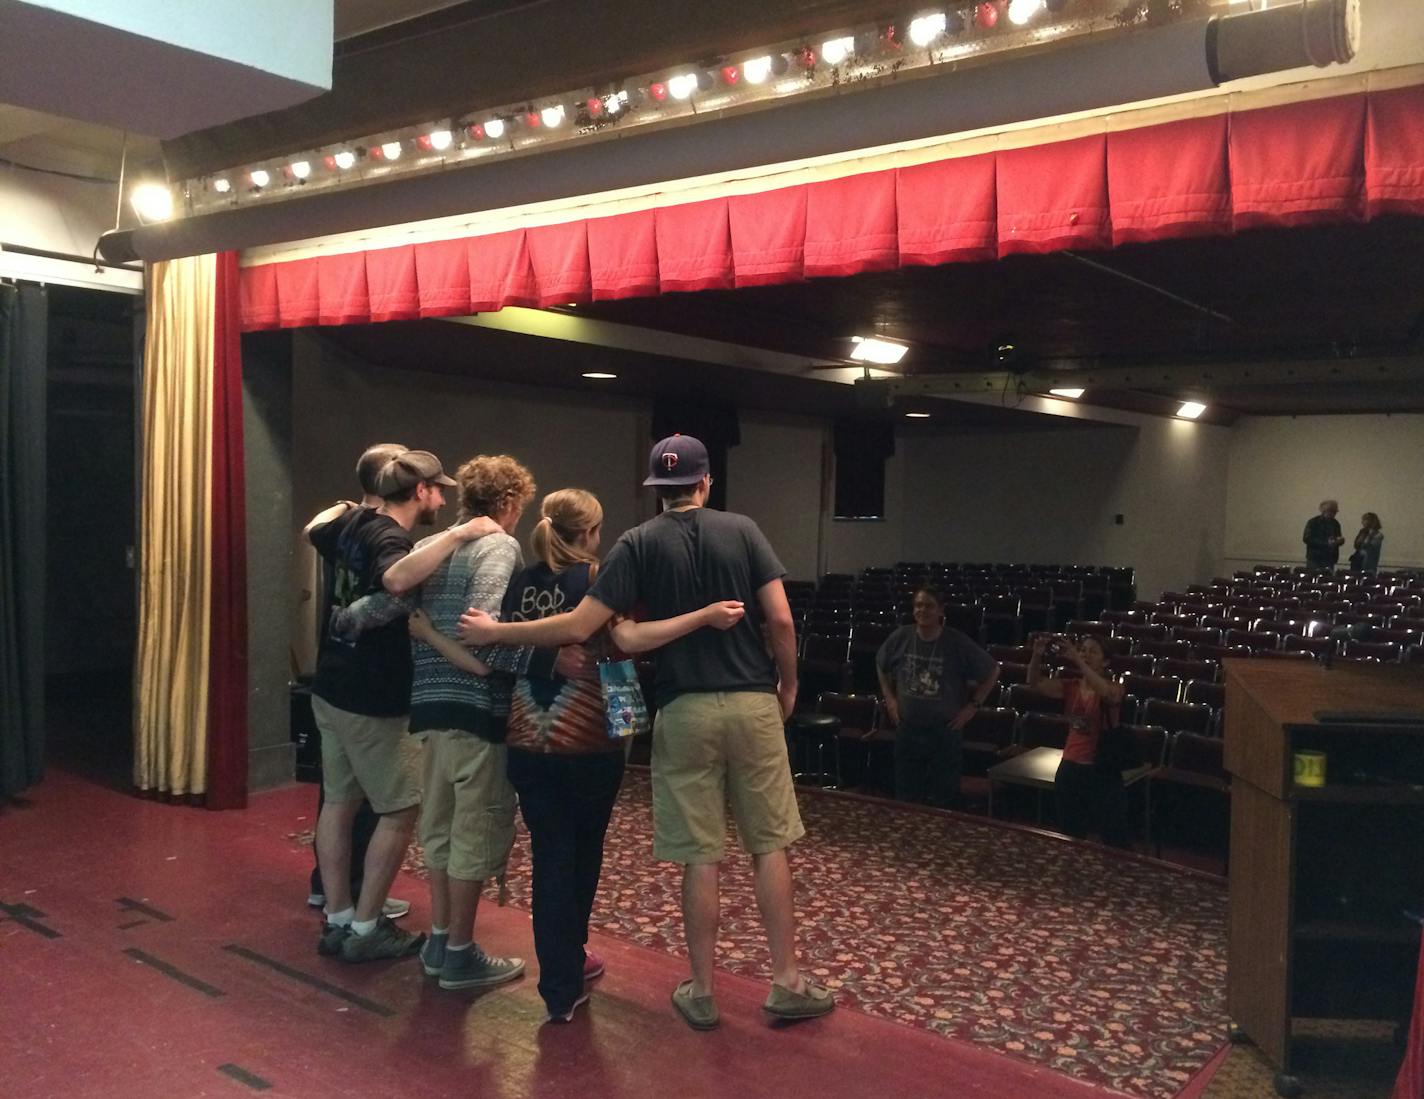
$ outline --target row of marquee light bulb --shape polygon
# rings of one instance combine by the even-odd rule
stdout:
[[[501,141],[519,127],[527,131],[554,130],[585,114],[589,123],[611,120],[635,102],[687,101],[696,93],[742,85],[761,86],[773,77],[785,76],[796,65],[809,70],[819,62],[835,67],[873,47],[876,38],[866,35],[842,35],[824,40],[817,49],[809,46],[789,52],[767,54],[713,69],[685,69],[630,92],[626,90],[589,98],[572,108],[560,103],[503,116],[494,116],[462,126],[460,134],[449,129],[433,129],[412,139],[380,141],[363,148],[345,148],[326,154],[316,163],[309,159],[296,159],[277,169],[261,167],[248,171],[246,182],[255,192],[271,186],[277,172],[286,180],[302,183],[312,176],[319,164],[329,172],[341,173],[354,169],[363,157],[382,165],[399,160],[408,149],[421,153],[440,153],[451,149],[461,137],[473,143]],[[961,35],[972,25],[987,30],[996,27],[1002,17],[1015,27],[1025,26],[1041,12],[1061,13],[1069,0],[984,0],[965,10],[951,9],[922,13],[907,21],[903,40],[916,47],[931,48],[944,39]],[[210,181],[213,191],[228,195],[236,185],[231,177],[219,176]],[[894,35],[894,28],[887,28],[886,38]],[[895,45],[904,44],[894,36]]]

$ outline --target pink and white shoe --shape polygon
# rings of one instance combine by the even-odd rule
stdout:
[[[583,978],[585,982],[592,981],[602,976],[605,969],[603,959],[598,955],[585,948],[585,960],[583,972]]]

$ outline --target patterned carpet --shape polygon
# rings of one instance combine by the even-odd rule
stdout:
[[[800,802],[808,836],[793,848],[803,959],[809,969],[836,992],[840,1005],[982,1045],[1130,1095],[1166,1099],[1177,1094],[1225,1041],[1225,886],[1221,882],[1015,829],[882,803],[800,790]],[[645,769],[629,769],[609,834],[595,930],[675,955],[683,955],[678,868],[651,859],[650,781]],[[723,863],[721,968],[766,979],[770,965],[757,921],[749,859],[734,856]],[[521,826],[508,880],[509,902],[526,909],[529,903],[526,836]],[[422,874],[416,851],[407,868]]]

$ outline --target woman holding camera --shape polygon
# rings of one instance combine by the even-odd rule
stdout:
[[[1041,636],[1034,641],[1028,673],[1028,685],[1050,697],[1061,698],[1071,725],[1055,780],[1060,828],[1068,835],[1085,839],[1092,830],[1100,831],[1104,843],[1116,847],[1128,847],[1127,797],[1122,778],[1122,761],[1104,739],[1119,725],[1123,688],[1108,678],[1107,657],[1101,642],[1093,636],[1084,637],[1076,647],[1070,639]],[[1048,678],[1042,665],[1046,653],[1060,657],[1079,673],[1077,678]]]

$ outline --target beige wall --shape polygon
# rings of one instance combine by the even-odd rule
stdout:
[[[1340,501],[1340,523],[1347,539],[1352,539],[1364,510],[1379,514],[1386,534],[1381,563],[1386,567],[1424,567],[1424,414],[1358,416],[1252,417],[1239,420],[1232,431],[1223,558],[1227,569],[1244,569],[1258,563],[1303,563],[1302,528],[1324,497]],[[1349,547],[1342,548],[1342,562],[1348,554]]]

